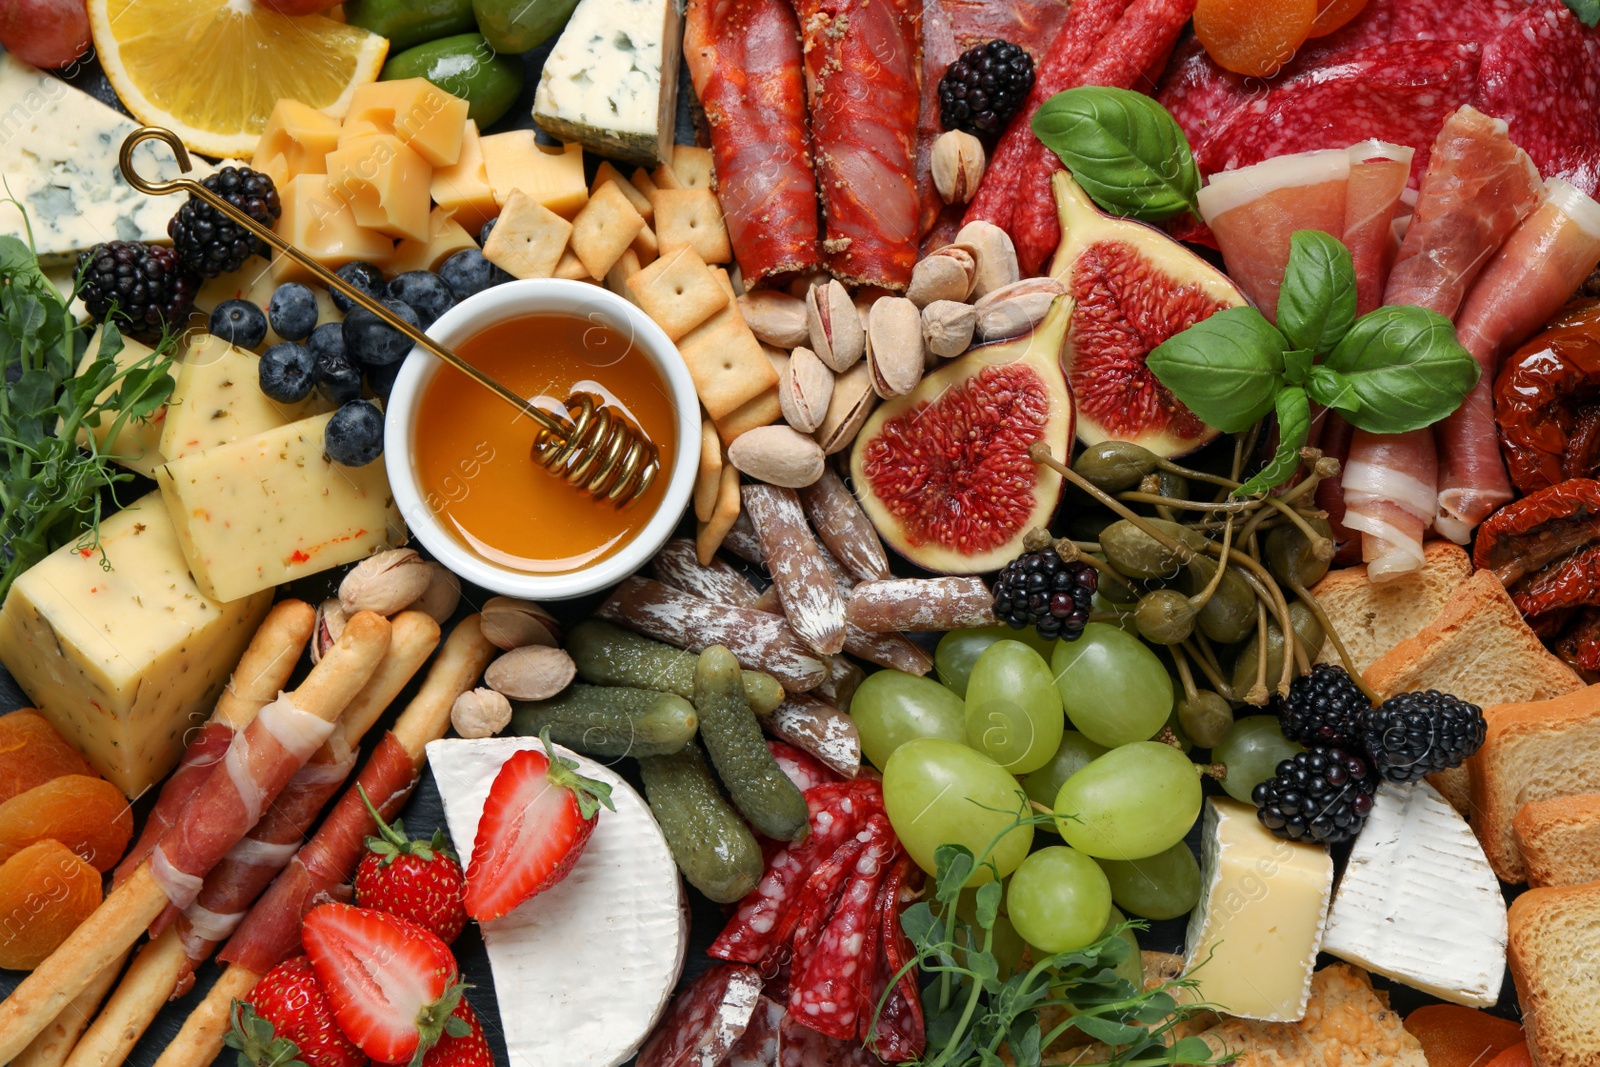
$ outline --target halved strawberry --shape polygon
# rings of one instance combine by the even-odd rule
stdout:
[[[459,983],[456,961],[447,945],[433,933],[393,915],[330,902],[311,909],[303,921],[302,942],[340,1027],[356,1046],[379,1063],[418,1063],[447,1031],[465,1033],[468,1027],[452,1017],[465,986]]]
[[[520,750],[502,764],[486,800],[467,874],[466,908],[469,915],[481,922],[501,917],[526,900],[558,883],[569,873],[593,831],[600,805],[613,809],[610,785],[576,774],[577,762],[554,755],[547,731],[540,736],[546,751]]]

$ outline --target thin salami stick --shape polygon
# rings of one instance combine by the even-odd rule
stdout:
[[[856,581],[882,579],[890,576],[888,560],[881,540],[859,503],[840,477],[829,467],[818,481],[798,492],[806,515],[819,538]]]
[[[832,655],[844,650],[844,600],[838,583],[825,560],[794,490],[775,486],[754,484],[742,487],[743,506],[760,538],[769,571],[791,625],[804,642],[820,655]]]
[[[8,1061],[22,1051],[101,971],[132,945],[169,902],[189,903],[203,876],[255,823],[250,810],[260,813],[331,730],[331,724],[365,684],[387,648],[390,626],[381,616],[362,611],[351,618],[339,640],[294,693],[267,706],[236,739],[224,764],[229,773],[211,775],[152,853],[39,967],[26,977],[0,1005],[0,1061]]]
[[[861,583],[852,589],[847,611],[848,620],[866,631],[878,633],[893,631],[946,631],[994,624],[993,595],[981,580],[975,577],[945,577],[930,579],[905,578]]]
[[[713,1067],[721,1063],[748,1027],[760,997],[762,978],[753,967],[728,963],[715,963],[677,995],[669,1006],[665,1016],[642,1047],[636,1061],[637,1067]]]
[[[747,513],[742,511],[725,536],[721,546],[736,556],[758,566],[765,567],[766,560],[758,537]]]
[[[856,725],[847,714],[807,694],[796,694],[762,718],[762,725],[774,735],[823,762],[826,766],[847,778],[854,778],[860,769],[860,742]]]
[[[679,538],[668,541],[653,560],[652,568],[657,578],[665,584],[708,600],[744,607],[754,607],[762,593],[749,578],[732,565],[719,558],[713,558],[710,564],[700,564],[693,541]]]

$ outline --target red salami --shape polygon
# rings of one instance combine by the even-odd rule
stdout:
[[[791,942],[794,948],[790,957],[795,968],[802,971],[816,941],[828,923],[858,860],[872,838],[871,829],[864,828],[813,872],[802,889],[795,906]]]
[[[839,776],[813,756],[781,741],[769,740],[768,747],[781,769],[802,792],[824,784],[839,781]]]
[[[761,996],[761,978],[754,968],[738,964],[715,963],[674,997],[665,1016],[642,1047],[636,1061],[638,1067],[718,1067],[749,1027]]]
[[[779,1029],[786,1012],[782,1004],[765,996],[760,996],[748,1026],[730,1051],[724,1063],[725,1067],[777,1067],[779,1055]]]
[[[806,1026],[791,1014],[786,1012],[779,1026],[779,1067],[848,1067],[860,1061],[855,1056],[862,1048],[853,1041],[847,1043],[827,1036]]]
[[[913,959],[913,949],[903,930],[899,916],[903,892],[915,866],[908,855],[901,855],[894,863],[880,890],[876,907],[879,921],[879,943],[878,968],[872,987],[872,998],[859,1028],[860,1037],[885,1062],[905,1062],[919,1057],[925,1049],[925,1028],[915,968],[908,970],[895,981],[896,974]]]
[[[1474,41],[1486,44],[1530,8],[1543,6],[1538,0],[1458,0],[1454,3],[1442,4],[1432,0],[1407,0],[1395,5],[1390,36],[1390,40],[1409,40],[1418,39]]]

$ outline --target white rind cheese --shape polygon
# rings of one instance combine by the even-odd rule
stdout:
[[[678,65],[683,19],[677,0],[581,0],[544,65],[535,98],[533,120],[548,132],[564,141],[576,141],[602,154],[644,165],[669,161],[675,127]]]
[[[682,968],[687,947],[688,924],[677,869],[661,830],[640,794],[608,768],[558,746],[556,751],[577,761],[582,774],[610,784],[615,811],[604,810],[576,865],[563,881],[482,928],[492,970],[510,1062],[521,1067],[613,1067],[631,1058],[665,1010]],[[451,836],[463,864],[469,865],[484,802],[503,762],[517,749],[543,749],[537,737],[434,740],[427,747],[429,765],[439,787]]]
[[[1384,782],[1376,795],[1374,807],[1354,845],[1334,899],[1323,950],[1439,998],[1476,1008],[1495,1005],[1506,970],[1507,921],[1505,903],[1497,879],[1469,825],[1432,785],[1421,782],[1399,785]]]

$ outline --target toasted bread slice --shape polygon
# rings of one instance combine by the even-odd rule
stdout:
[[[1544,700],[1583,688],[1583,683],[1574,670],[1543,647],[1493,572],[1479,571],[1450,594],[1430,624],[1383,655],[1364,672],[1366,682],[1383,697],[1402,692],[1437,689],[1482,707]],[[1466,773],[1458,768],[1431,775],[1430,780],[1457,809],[1468,814]]]
[[[1369,582],[1365,565],[1331,571],[1311,590],[1326,612],[1356,667],[1361,672],[1400,642],[1417,634],[1431,621],[1448,597],[1473,574],[1470,558],[1464,549],[1446,540],[1425,543],[1423,568],[1410,576],[1379,584]],[[1332,641],[1326,641],[1317,662],[1341,663]]]
[[[1468,761],[1472,825],[1497,876],[1508,884],[1525,881],[1527,870],[1511,826],[1516,814],[1528,802],[1600,792],[1600,684],[1544,701],[1486,707],[1487,731],[1483,746]]]
[[[1600,792],[1568,797],[1557,797],[1524,804],[1512,821],[1513,834],[1524,860],[1530,886],[1571,886],[1600,880]]]
[[[1538,1067],[1591,1067],[1600,1062],[1600,1014],[1594,1009],[1600,998],[1600,928],[1600,882],[1579,886],[1534,888],[1519,896],[1509,908],[1509,961],[1521,1005],[1532,1061]]]

